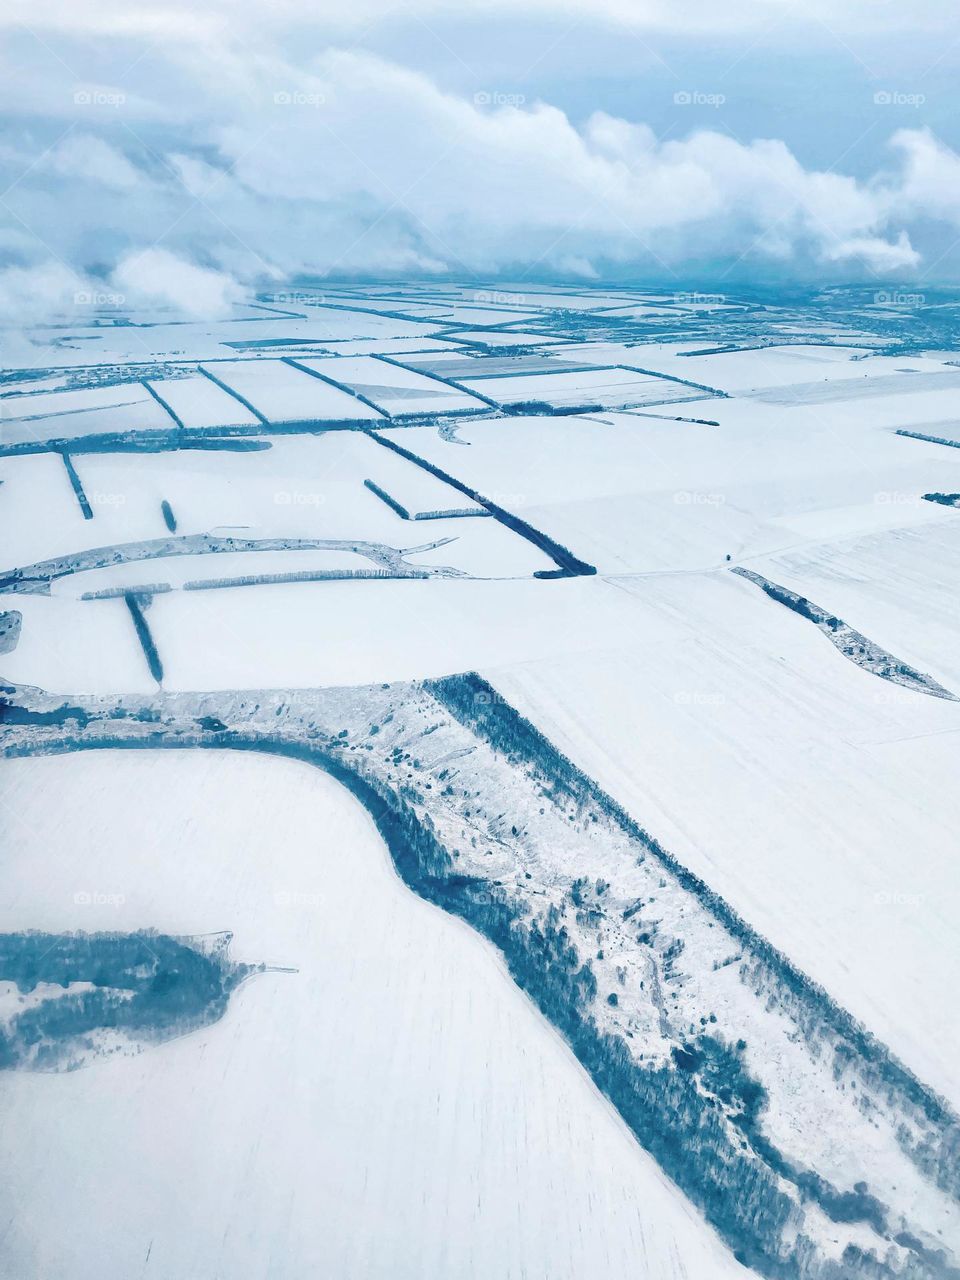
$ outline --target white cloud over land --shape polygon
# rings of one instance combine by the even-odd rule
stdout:
[[[915,229],[933,219],[960,229],[960,159],[925,129],[900,129],[892,137],[891,168],[868,179],[807,168],[776,139],[739,140],[716,128],[660,141],[648,126],[598,111],[579,123],[553,105],[447,92],[425,75],[366,53],[329,50],[303,66],[248,46],[167,47],[133,101],[79,102],[57,118],[9,114],[0,165],[5,174],[0,251],[9,273],[42,268],[48,295],[52,270],[109,280],[134,297],[173,298],[185,283],[195,309],[217,314],[235,293],[234,283],[304,274],[468,273],[603,276],[612,272],[679,279],[689,270],[814,275],[910,274],[923,264]],[[0,275],[0,298],[22,294],[23,275]]]

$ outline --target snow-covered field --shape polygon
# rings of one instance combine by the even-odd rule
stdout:
[[[517,991],[490,944],[401,886],[370,819],[342,787],[307,765],[227,752],[213,755],[105,753],[11,762],[4,768],[5,882],[0,929],[129,930],[150,926],[179,935],[231,928],[234,955],[287,968],[248,979],[217,1026],[149,1051],[65,1075],[10,1074],[0,1092],[5,1221],[0,1268],[6,1276],[254,1278],[317,1275],[368,1277],[634,1277],[640,1260],[651,1277],[744,1275],[597,1093],[560,1038]]]
[[[167,413],[142,386],[135,383],[118,388],[106,387],[28,394],[0,402],[0,446],[35,445],[51,440],[75,442],[100,430],[143,432],[167,430],[171,424]]]
[[[215,382],[201,375],[177,379],[168,379],[150,386],[185,429],[244,427],[255,427],[259,421],[254,414]]]
[[[752,1270],[792,1280],[938,1279],[956,1248],[954,1131],[960,1106],[960,1040],[950,1013],[960,974],[957,765],[960,699],[960,510],[923,496],[960,494],[960,451],[946,444],[960,419],[954,301],[872,319],[856,290],[783,305],[730,296],[723,305],[650,290],[530,287],[483,290],[439,281],[266,294],[213,325],[130,312],[131,324],[72,322],[15,335],[23,365],[0,378],[0,673],[6,686],[1,745],[16,754],[0,771],[6,885],[2,931],[233,934],[232,960],[285,967],[244,979],[218,1021],[66,1073],[6,1069],[0,1076],[4,1177],[0,1270],[12,1276],[273,1276],[720,1277]],[[626,1057],[727,1114],[707,1062],[725,1035],[764,1091],[757,1120],[737,1120],[763,1187],[798,1206],[784,1226],[770,1202],[741,1228],[689,1172],[708,1157],[692,1140],[676,1168],[554,1004],[560,921],[574,960],[600,982],[589,1015]],[[319,769],[268,755],[212,751],[43,753],[77,745],[96,718],[113,716],[123,733],[203,742],[263,716],[276,703],[276,722],[305,749],[328,731],[384,784],[390,804],[416,803],[419,826],[461,856],[462,884],[489,883],[471,920],[496,946],[404,887],[368,812]],[[566,763],[531,764],[508,742],[437,722],[417,681],[476,671],[491,683],[493,707],[515,708],[723,904],[819,988],[769,980],[713,951],[727,908],[653,883],[654,929],[632,922],[631,887],[652,870],[582,807],[565,810]],[[532,980],[483,912],[507,886],[542,931]],[[42,1003],[49,984],[17,994],[0,945],[0,1019]],[[302,709],[345,688],[341,727]],[[812,1034],[821,1001],[832,1031]],[[65,699],[69,716],[26,685]],[[925,1153],[944,1142],[934,1177]]]
[[[878,679],[842,658],[813,626],[730,574],[698,577],[614,580],[639,601],[633,629],[611,637],[605,650],[486,671],[504,696],[661,838],[672,851],[877,1033],[907,1063],[960,1106],[960,1036],[954,1019],[941,1017],[960,981],[960,884],[954,871],[960,800],[952,783],[960,724],[960,705],[924,697]]]
[[[623,367],[576,372],[486,379],[478,386],[471,380],[464,384],[506,405],[522,403],[546,404],[556,408],[598,406],[617,408],[635,405],[658,404],[702,398],[703,392],[676,381],[639,375]]]
[[[303,365],[352,388],[391,416],[410,414],[459,412],[485,409],[482,402],[413,370],[367,356],[304,359]]]
[[[376,420],[382,418],[381,414],[344,391],[280,360],[263,359],[219,362],[204,367],[204,372],[216,378],[221,386],[233,392],[262,416],[262,421],[277,424],[326,420],[338,422],[359,419]]]

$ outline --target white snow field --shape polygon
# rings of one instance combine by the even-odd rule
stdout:
[[[848,398],[876,394],[859,384],[872,383],[879,377],[893,380],[879,384],[885,389],[907,390],[911,374],[920,387],[931,388],[939,377],[947,388],[957,387],[957,371],[940,358],[925,356],[893,357],[871,355],[868,347],[796,343],[786,346],[762,345],[731,351],[711,351],[712,343],[684,344],[660,344],[653,342],[640,346],[590,342],[581,346],[576,357],[587,363],[611,363],[638,364],[661,373],[709,385],[731,394],[771,395],[773,402],[793,403],[790,389],[799,388],[797,402],[817,396],[813,388],[828,383],[827,398],[834,394]],[[833,383],[851,384],[838,389]]]
[[[911,527],[899,527],[782,552],[750,562],[753,567],[785,586],[811,598],[914,665],[922,667],[960,692],[960,602],[957,592],[960,570],[960,514],[914,499],[923,508],[941,513],[939,518]],[[898,495],[900,507],[909,506],[906,493]]]
[[[210,379],[202,376],[150,381],[151,388],[176,419],[186,430],[235,427],[256,428],[260,420],[236,399]]]
[[[788,1280],[941,1280],[956,1269],[960,1028],[952,1012],[960,979],[957,752],[960,723],[960,303],[934,287],[916,306],[876,309],[872,290],[835,289],[777,303],[746,290],[723,298],[643,288],[435,280],[275,287],[212,323],[124,309],[7,333],[0,393],[0,808],[6,892],[0,896],[0,1276],[103,1280],[310,1276],[487,1280],[716,1280],[746,1272]],[[77,1069],[28,1069],[10,1046],[20,1015],[91,996],[90,984],[17,986],[15,932],[132,934],[147,927],[182,938],[232,931],[232,960],[275,967],[242,981],[219,1020]],[[429,869],[403,884],[369,815],[337,781],[302,762],[219,748],[244,733],[345,759],[400,824]],[[80,750],[94,741],[127,741],[184,750]],[[635,1109],[652,1079],[653,1118]]]
[[[497,689],[689,866],[876,1033],[922,1077],[960,1106],[960,1030],[955,1019],[941,1017],[960,981],[960,884],[954,870],[960,799],[953,781],[960,723],[960,705],[898,688],[858,668],[835,651],[814,626],[731,574],[610,580],[610,590],[631,595],[639,604],[631,624],[591,652],[486,670]]]
[[[670,421],[658,415],[675,413],[671,406],[650,417],[609,412],[558,418],[536,417],[458,423],[456,437],[471,447],[454,448],[427,427],[381,433],[517,513],[606,572],[647,572],[713,568],[725,563],[725,554],[738,559],[854,533],[953,520],[946,509],[922,500],[923,492],[960,489],[960,451],[904,438],[862,416],[838,420],[803,407],[776,411],[747,400],[710,400],[677,407],[676,414],[701,421]]]
[[[157,596],[146,615],[164,664],[164,686],[171,689],[218,689],[352,684],[450,674],[462,669],[537,659],[539,655],[595,650],[598,631],[612,636],[635,624],[629,599],[612,590],[599,597],[583,579],[560,583],[545,596],[538,582],[521,579],[500,581],[434,580],[328,582],[244,587],[215,591],[173,592]],[[50,598],[21,594],[9,600],[23,615],[23,638],[15,651],[3,656],[0,671],[7,680],[57,689],[82,687],[94,693],[143,692],[155,689],[122,599],[80,602],[56,589]],[[158,565],[143,565],[140,583],[156,582]]]
[[[206,373],[215,377],[221,385],[234,392],[257,411],[266,422],[278,424],[327,420],[338,422],[360,419],[379,420],[383,415],[365,405],[354,396],[280,360],[259,359],[251,360],[218,362],[203,366]]]
[[[99,431],[164,431],[171,426],[169,416],[141,385],[135,383],[116,388],[90,388],[29,394],[0,401],[0,442],[3,446],[39,444],[48,440],[74,441]]]
[[[543,335],[534,333],[523,333],[509,329],[447,330],[448,337],[462,343],[483,347],[502,348],[536,346],[542,345],[544,340]]]
[[[482,401],[413,370],[367,356],[346,356],[338,358],[304,359],[301,364],[339,383],[348,385],[390,416],[402,416],[406,414],[458,412],[484,410],[485,406]]]
[[[246,980],[221,1023],[159,1047],[66,1074],[7,1074],[0,1092],[0,1141],[6,1173],[0,1267],[4,1275],[161,1280],[222,1276],[245,1280],[323,1275],[390,1280],[484,1276],[536,1280],[673,1280],[746,1274],[632,1138],[556,1033],[517,990],[490,944],[401,885],[370,818],[340,785],[309,765],[242,753],[96,753],[8,762],[2,781],[6,884],[0,928],[134,930],[148,926],[179,935],[231,929],[233,956],[284,967]]]
[[[558,408],[568,407],[599,406],[617,408],[635,405],[648,405],[703,398],[706,392],[665,378],[651,377],[623,368],[610,368],[576,372],[484,379],[481,384],[467,378],[463,384],[505,405],[524,403],[542,403]]]

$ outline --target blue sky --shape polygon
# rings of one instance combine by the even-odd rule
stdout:
[[[883,0],[736,0],[722,8],[699,0],[478,0],[468,8],[434,0],[254,4],[102,3],[5,0],[0,58],[0,310],[41,312],[83,281],[119,278],[147,299],[186,280],[203,299],[228,299],[242,286],[297,274],[365,275],[450,273],[463,277],[738,281],[919,279],[938,284],[960,279],[960,132],[956,113],[960,23],[952,6],[933,0],[898,6]]]

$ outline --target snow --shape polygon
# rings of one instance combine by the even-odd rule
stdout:
[[[460,351],[421,355],[411,355],[405,362],[410,368],[421,369],[452,379],[475,378],[494,378],[517,374],[542,373],[573,371],[577,370],[577,362],[565,360],[555,352],[533,352],[505,355],[484,355]]]
[[[39,391],[6,398],[2,401],[4,420],[14,422],[22,420],[36,421],[49,417],[57,417],[96,410],[102,408],[123,407],[150,400],[148,392],[136,382],[119,386],[91,387],[72,390]]]
[[[526,333],[505,329],[503,330],[450,330],[445,333],[447,337],[467,344],[498,348],[503,347],[521,347],[541,345],[550,340],[548,334]]]
[[[187,430],[223,427],[256,427],[259,420],[236,399],[208,378],[199,376],[150,382],[151,387]]]
[[[29,334],[29,365],[39,371],[45,366],[54,369],[113,364],[151,364],[155,361],[209,360],[223,358],[227,344],[253,341],[303,339],[318,344],[371,339],[384,343],[415,341],[432,347],[436,324],[376,314],[319,307],[305,301],[308,294],[294,290],[289,305],[269,304],[235,308],[228,320],[184,324],[149,312],[133,318],[137,323],[96,327],[66,324],[37,329]]]
[[[772,403],[794,403],[820,395],[824,398],[851,398],[871,392],[860,387],[881,378],[892,380],[881,384],[885,389],[909,391],[912,381],[918,390],[953,389],[955,372],[942,360],[922,356],[902,357],[873,356],[860,347],[836,345],[793,344],[784,346],[771,345],[700,355],[697,351],[709,351],[714,343],[649,343],[625,345],[612,342],[588,342],[565,353],[586,363],[617,363],[635,365],[679,378],[699,382],[731,394],[753,394],[770,398]]]
[[[489,1276],[731,1278],[744,1273],[634,1141],[549,1026],[518,991],[493,950],[465,926],[418,899],[399,883],[369,817],[339,785],[305,764],[240,754],[110,753],[9,762],[4,772],[5,814],[18,814],[7,862],[2,929],[157,929],[179,935],[231,928],[233,956],[296,969],[250,978],[235,994],[224,1020],[183,1039],[64,1075],[7,1074],[0,1104],[3,1164],[14,1169],[0,1254],[4,1273],[180,1280],[186,1275],[408,1277]],[[77,891],[123,899],[122,905],[75,905]]]
[[[761,932],[885,1041],[918,1074],[960,1104],[960,1038],[954,1021],[942,1019],[960,980],[960,888],[953,870],[960,803],[947,766],[960,733],[960,705],[906,691],[863,671],[838,653],[815,627],[729,573],[613,579],[606,589],[636,602],[632,620],[592,652],[485,671],[499,691]]]
[[[872,378],[865,372],[863,382],[852,378],[827,381],[806,382],[740,393],[750,395],[768,404],[826,403],[841,400],[852,400],[916,394],[923,391],[957,391],[960,387],[960,371],[939,370],[927,373],[916,371],[889,372]]]
[[[704,398],[705,392],[666,379],[643,376],[627,369],[609,368],[566,373],[519,375],[501,378],[487,378],[478,383],[467,378],[463,383],[502,404],[542,402],[555,407],[577,407],[597,405],[614,408]]]
[[[941,516],[917,527],[893,529],[786,551],[753,562],[752,567],[821,604],[900,658],[940,679],[960,694],[960,602],[956,593],[960,576],[960,515],[948,509],[933,507]]]
[[[448,323],[453,322],[461,329],[476,326],[500,325],[508,322],[522,324],[539,318],[538,312],[530,309],[520,309],[512,305],[499,306],[471,305],[463,303],[458,303],[449,309],[447,319]]]
[[[527,661],[557,653],[593,651],[600,635],[613,635],[634,624],[628,600],[610,589],[599,596],[586,579],[544,583],[524,577],[501,581],[477,580],[334,581],[158,595],[146,616],[164,664],[165,689],[285,688],[351,684],[449,674],[486,665]],[[27,595],[5,598],[23,613],[23,637],[15,652],[2,656],[0,673],[6,679],[58,690],[77,689],[92,693],[155,691],[122,599],[74,603],[60,594],[50,598]],[[440,532],[432,522],[425,531],[418,523],[404,543],[411,546]],[[140,582],[163,580],[159,560],[141,566]],[[454,521],[459,529],[493,526],[492,520]],[[435,560],[455,560],[456,544],[435,553]]]
[[[875,425],[870,413],[850,413],[846,419],[803,407],[783,409],[773,418],[769,408],[750,401],[717,400],[678,407],[677,413],[716,418],[720,427],[618,413],[463,422],[456,435],[471,447],[454,447],[426,428],[383,432],[488,497],[493,497],[607,573],[708,569],[723,563],[726,554],[743,559],[788,547],[890,528],[939,525],[952,516],[919,498],[925,491],[960,491],[960,452],[900,437]]]
[[[134,431],[167,431],[172,425],[170,418],[141,385],[125,384],[118,387],[91,388],[35,394],[0,401],[0,445],[30,444],[50,440],[77,440],[88,434]]]
[[[335,289],[285,304],[305,318],[245,306],[224,322],[38,330],[30,338],[36,374],[1,399],[3,443],[173,425],[139,383],[76,389],[71,377],[145,377],[189,429],[256,429],[263,451],[74,452],[73,461],[94,515],[86,521],[57,454],[0,458],[3,571],[102,547],[104,564],[52,582],[49,596],[6,589],[0,609],[23,612],[20,643],[0,660],[0,677],[69,695],[157,693],[124,600],[82,600],[88,592],[167,583],[144,613],[163,664],[165,692],[374,686],[476,669],[675,855],[936,1091],[960,1106],[960,1033],[949,1015],[960,976],[956,761],[960,706],[898,686],[850,662],[819,629],[728,570],[742,566],[813,601],[904,662],[960,695],[960,513],[922,500],[924,492],[960,492],[960,450],[896,435],[897,429],[956,433],[957,353],[870,355],[890,340],[817,308],[754,316],[760,334],[797,334],[797,344],[693,356],[745,333],[743,315],[629,290],[522,289],[513,295],[436,282]],[[8,1169],[3,1274],[102,1275],[107,1222],[111,1276],[526,1276],[723,1276],[738,1269],[652,1165],[478,937],[401,889],[370,822],[330,780],[305,766],[255,756],[129,752],[6,762],[4,928],[234,929],[236,959],[296,966],[243,984],[222,1023],[144,1054],[56,1078],[6,1073],[0,1127]],[[818,1121],[817,1096],[782,1044],[768,1065],[782,1076],[763,1123],[807,1167],[844,1181],[865,1158],[920,1204],[879,1136]],[[470,498],[381,442],[410,451],[596,566],[595,577],[534,579],[554,561],[494,517],[406,520],[363,484],[370,479],[411,514],[477,508]],[[196,579],[370,567],[361,544],[402,551],[409,567],[456,570],[460,577],[284,583],[183,591]],[[331,548],[208,552],[110,565],[127,545],[168,537],[161,503],[177,518],[176,536],[334,540]],[[536,852],[554,878],[589,868],[617,885],[636,873],[588,833],[568,827]],[[479,748],[457,768],[500,817],[520,795],[521,774],[479,763]],[[464,413],[483,402],[425,375],[435,371],[503,404],[608,405],[578,414]],[[352,395],[276,357],[278,340],[292,359],[356,390],[391,415],[422,414],[427,425],[393,423]],[[710,982],[710,946],[688,924],[673,922]],[[633,342],[656,317],[690,342]],[[79,889],[126,900],[77,917]],[[498,845],[503,874],[518,875],[525,846]],[[640,965],[635,938],[623,934],[617,965]],[[255,406],[268,425],[198,369],[200,365]],[[727,398],[642,372],[647,369],[719,389]],[[626,341],[576,341],[578,332],[627,334]],[[537,323],[551,334],[469,326]],[[608,956],[596,973],[612,987],[616,962]]]
[[[55,553],[67,547],[82,546],[92,522],[84,520],[61,457],[57,454],[36,454],[0,460],[0,555],[5,569]],[[43,519],[37,519],[38,512],[43,514]]]
[[[450,536],[458,538],[453,563],[484,576],[529,573],[552,566],[548,558],[491,519],[405,522],[363,486],[368,477],[381,485],[412,512],[476,508],[466,496],[358,432],[338,431],[325,434],[274,438],[265,452],[196,451],[143,455],[86,455],[74,461],[92,500],[94,520],[86,523],[67,505],[72,525],[68,541],[55,527],[34,525],[23,509],[15,513],[23,528],[12,563],[28,563],[70,549],[159,536],[165,531],[159,504],[167,499],[176,515],[179,534],[221,530],[249,536],[353,537],[399,546]],[[51,461],[50,481],[76,506],[60,460]],[[5,473],[14,477],[28,459],[13,459],[5,464]],[[17,489],[29,503],[29,487],[22,483]],[[0,532],[5,528],[0,504]]]
[[[430,336],[387,339],[339,339],[329,340],[324,343],[325,348],[336,355],[368,355],[376,353],[390,355],[401,359],[411,353],[451,351],[455,353],[461,350],[456,344]]]
[[[226,386],[248,402],[270,423],[379,420],[383,417],[349,394],[279,360],[263,359],[249,359],[240,361],[220,361],[204,367]]]
[[[486,409],[482,401],[413,370],[367,356],[346,356],[328,359],[303,359],[302,364],[340,383],[345,383],[390,416],[428,412],[458,412]]]

